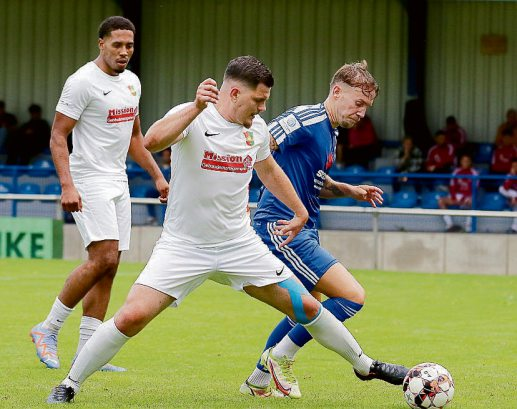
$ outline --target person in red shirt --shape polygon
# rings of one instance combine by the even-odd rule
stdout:
[[[450,173],[455,161],[455,153],[453,145],[446,142],[446,137],[445,132],[440,130],[435,133],[435,140],[436,144],[432,147],[429,150],[426,161],[425,168],[428,172],[437,173]]]
[[[509,177],[517,177],[517,157],[512,160],[511,165],[511,169],[507,179],[504,182],[499,188],[499,193],[508,199],[513,211],[517,211],[517,178],[512,179]],[[511,228],[511,233],[517,233],[517,218],[514,218]]]
[[[356,126],[347,130],[340,128],[339,132],[337,153],[339,158],[343,158],[346,166],[351,165],[360,165],[367,169],[369,166],[369,161],[379,156],[380,152],[380,146],[376,132],[374,128],[372,120],[369,116],[365,116]],[[346,132],[345,139],[342,134]]]
[[[446,119],[446,126],[443,130],[446,136],[446,143],[451,144],[454,148],[455,152],[459,152],[464,149],[467,141],[467,136],[466,132],[457,122],[456,118],[453,116],[448,116]]]
[[[472,207],[472,193],[473,179],[469,178],[451,178],[449,188],[449,196],[440,198],[439,201],[439,207],[442,209],[446,209],[450,206],[457,206],[468,209]],[[462,155],[460,161],[460,167],[454,170],[453,176],[464,175],[478,175],[478,173],[472,166],[472,160],[470,156],[466,155]],[[445,222],[447,231],[460,231],[463,229],[460,226],[454,225],[450,215],[446,215],[443,217]],[[465,231],[471,231],[471,217],[467,217]]]
[[[491,173],[500,174],[506,174],[510,171],[513,158],[517,158],[517,147],[513,142],[513,132],[511,129],[507,129],[502,132],[502,144],[495,149],[492,158],[491,168],[490,169]]]
[[[494,144],[499,147],[502,143],[503,137],[503,131],[510,129],[512,133],[513,144],[517,144],[517,110],[512,108],[507,111],[506,116],[506,121],[498,126],[497,132]]]

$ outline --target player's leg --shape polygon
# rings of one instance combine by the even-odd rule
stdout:
[[[162,292],[146,286],[135,284],[132,288],[122,308],[116,313],[115,317],[101,324],[77,356],[68,374],[61,384],[54,388],[48,398],[47,403],[62,403],[71,401],[78,392],[83,382],[92,374],[112,359],[128,340],[137,334],[153,319],[162,311],[175,301],[174,298]]]
[[[339,321],[343,322],[349,318],[353,317],[363,306],[365,298],[365,292],[363,288],[346,268],[340,263],[335,263],[325,272],[314,288],[328,297],[322,304],[325,308],[333,314]],[[303,325],[298,324],[291,329],[288,334],[279,341],[275,347],[275,351],[291,360],[294,360],[296,353],[308,342],[313,338]]]
[[[245,291],[252,296],[270,305],[289,316],[293,320],[303,325],[320,344],[336,352],[349,361],[358,372],[365,375],[369,374],[373,360],[363,353],[362,349],[347,329],[306,290],[297,278],[293,277],[280,283],[263,287],[257,287],[251,286],[245,287]],[[263,353],[263,359],[272,375],[276,386],[282,393],[293,398],[301,397],[298,384],[293,374],[290,362],[276,352],[274,347]]]
[[[38,357],[49,368],[55,369],[60,366],[57,350],[57,339],[58,333],[67,318],[72,313],[73,309],[96,283],[104,277],[106,273],[115,269],[118,264],[118,241],[112,240],[92,242],[88,247],[88,259],[72,271],[55,301],[46,319],[31,329],[31,338],[35,344]]]

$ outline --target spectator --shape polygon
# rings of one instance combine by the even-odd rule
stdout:
[[[5,107],[5,102],[0,100],[0,153],[5,150],[6,141],[10,138],[8,137],[15,132],[18,122],[16,116],[10,113],[6,112]]]
[[[496,174],[506,174],[509,172],[512,165],[512,160],[517,157],[517,146],[513,142],[514,137],[513,132],[510,128],[507,128],[502,131],[502,144],[495,149],[493,153],[491,167],[489,172]]]
[[[506,130],[510,130],[512,137],[512,143],[517,144],[517,110],[512,108],[507,111],[506,116],[506,121],[499,125],[497,130],[497,134],[495,139],[495,143],[496,147],[497,147],[503,144],[503,132]]]
[[[446,125],[443,130],[446,136],[446,143],[451,144],[454,148],[456,154],[463,154],[466,146],[467,139],[467,135],[465,130],[458,124],[456,118],[453,116],[448,116],[446,119]]]
[[[380,152],[380,145],[372,122],[370,116],[365,116],[355,127],[348,129],[348,133],[344,128],[339,128],[339,139],[342,151],[342,156],[346,165],[360,165],[367,169],[369,166],[369,161],[379,156]],[[341,136],[346,134],[346,140]]]
[[[517,211],[517,179],[510,179],[510,177],[517,177],[517,158],[514,158],[511,163],[511,169],[507,179],[504,181],[503,185],[499,187],[500,194],[507,198],[511,207],[513,211]],[[513,221],[510,232],[516,234],[517,232],[517,216]]]
[[[423,160],[423,155],[421,150],[415,145],[412,136],[405,136],[402,142],[402,145],[398,152],[396,160],[396,169],[397,173],[417,173],[421,171]],[[405,176],[400,178],[396,181],[394,186],[396,191],[400,190],[401,186],[411,181],[412,180]]]
[[[7,148],[7,164],[27,165],[31,159],[49,148],[50,134],[50,126],[48,122],[42,118],[42,109],[39,105],[33,104],[29,107],[30,120],[22,125],[19,130],[11,135],[8,141]]]
[[[439,201],[439,207],[442,209],[446,209],[450,206],[458,206],[461,208],[472,208],[472,193],[473,179],[469,178],[451,178],[449,188],[449,196],[440,198]],[[462,175],[478,175],[478,173],[472,166],[472,160],[470,156],[466,155],[462,155],[460,161],[460,167],[454,170],[453,176]],[[450,215],[444,215],[443,217],[446,224],[446,228],[448,232],[455,232],[463,230],[460,226],[454,225]],[[472,219],[471,217],[467,217],[465,230],[470,233]]]
[[[435,145],[431,147],[428,153],[425,165],[425,171],[433,173],[450,173],[455,162],[455,154],[454,147],[450,144],[446,142],[446,135],[444,131],[440,130],[435,133]]]

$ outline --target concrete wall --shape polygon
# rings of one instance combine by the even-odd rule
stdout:
[[[517,235],[481,234],[458,234],[391,232],[380,233],[376,244],[374,235],[370,232],[330,231],[325,230],[320,232],[321,244],[340,260],[347,267],[353,269],[372,269],[377,268],[383,270],[440,273],[463,273],[497,275],[517,275]],[[133,262],[146,262],[151,254],[154,244],[161,232],[161,227],[138,226],[132,229],[131,249],[123,254],[122,261]],[[63,258],[68,259],[85,259],[86,253],[82,247],[82,241],[75,225],[64,225],[64,243]],[[377,247],[377,261],[374,256]]]

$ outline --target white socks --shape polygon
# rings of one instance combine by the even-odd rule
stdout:
[[[120,332],[115,325],[113,317],[100,325],[82,349],[80,353],[76,358],[68,375],[62,383],[73,388],[77,393],[81,384],[92,374],[111,360],[122,347],[130,338]]]
[[[272,350],[272,355],[277,358],[282,358],[280,357],[286,356],[288,359],[293,360],[296,353],[302,348],[294,343],[287,334]]]
[[[73,310],[73,309],[66,306],[60,301],[57,296],[49,314],[43,324],[47,328],[57,333],[61,328],[65,320],[66,320]]]
[[[345,326],[326,309],[322,307],[320,315],[311,322],[304,326],[317,342],[329,349],[334,351],[351,363],[356,371],[363,375],[369,374],[371,365],[374,361],[364,353],[355,339]]]
[[[446,225],[446,228],[449,228],[453,226],[453,224],[452,217],[449,215],[445,215],[444,214],[443,219]]]
[[[268,386],[272,378],[270,373],[268,372],[264,372],[261,370],[257,368],[255,368],[252,374],[247,379],[250,384],[257,387],[264,388]]]
[[[83,316],[81,320],[79,331],[79,340],[77,349],[76,356],[79,354],[86,343],[97,329],[102,323],[102,321],[93,317]]]

